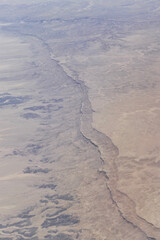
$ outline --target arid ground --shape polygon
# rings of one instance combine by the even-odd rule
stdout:
[[[0,193],[0,240],[137,240],[160,240],[160,86],[160,4],[158,0],[111,0],[76,0],[0,0]]]

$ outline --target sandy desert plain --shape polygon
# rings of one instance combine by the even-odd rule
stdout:
[[[106,0],[84,0],[80,1],[68,0],[0,0],[0,194],[0,240],[156,240],[160,240],[160,87],[160,4],[158,0]]]

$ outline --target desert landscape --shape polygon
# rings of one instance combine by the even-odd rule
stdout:
[[[159,23],[160,17],[160,3],[156,0],[137,0],[133,1],[125,0],[102,0],[98,1],[92,0],[75,1],[71,0],[0,0],[0,191],[0,240],[135,240],[160,240],[160,98],[160,83],[159,79],[160,49],[159,39],[160,35]]]

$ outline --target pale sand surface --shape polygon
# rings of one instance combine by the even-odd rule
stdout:
[[[106,75],[101,82],[98,94],[96,90],[90,91],[90,99],[94,110],[92,126],[99,131],[104,133],[111,138],[113,142],[119,149],[119,155],[115,162],[117,169],[117,190],[126,194],[134,202],[137,214],[144,219],[159,228],[160,226],[160,220],[159,215],[160,207],[159,203],[160,197],[159,186],[160,188],[159,170],[160,136],[159,123],[160,125],[159,90],[159,65],[160,59],[158,52],[154,53],[154,49],[157,47],[152,38],[149,38],[146,32],[142,32],[140,36],[133,36],[123,39],[126,45],[130,47],[127,53],[126,49],[116,53],[110,51],[108,56],[111,61],[109,73],[104,64],[104,71],[106,71]],[[141,40],[147,39],[146,44],[149,49],[140,51],[141,43],[137,42],[137,38]],[[112,76],[111,84],[112,88],[105,82]],[[94,79],[94,69],[90,67],[90,73],[93,73],[92,82]],[[112,97],[108,98],[107,92],[113,92]],[[130,52],[130,48],[134,49],[134,53]],[[98,69],[96,69],[95,74],[98,74]],[[156,32],[156,38],[160,33]],[[108,58],[106,53],[105,59]],[[116,85],[114,88],[114,81]]]

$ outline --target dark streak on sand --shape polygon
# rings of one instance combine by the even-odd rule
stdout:
[[[60,233],[54,236],[52,235],[46,235],[45,238],[47,240],[73,240],[73,239],[70,235],[62,233]]]
[[[23,114],[22,117],[26,119],[33,119],[40,118],[40,115],[35,113],[25,113],[27,114]]]
[[[42,225],[43,228],[47,228],[53,226],[66,226],[73,225],[79,223],[79,219],[77,217],[70,215],[66,214],[62,214],[62,215],[57,216],[59,217],[51,218],[47,218]]]
[[[24,103],[27,99],[28,101],[28,97],[21,96],[17,97],[12,96],[8,95],[6,96],[0,97],[0,107],[6,106],[9,105],[16,105]]]
[[[47,168],[32,167],[31,167],[28,167],[24,169],[23,172],[26,173],[31,173],[35,174],[39,173],[43,173],[47,174],[50,170]]]
[[[54,190],[55,189],[57,185],[53,184],[43,184],[38,186],[36,186],[42,189],[44,189],[48,188],[52,190]]]

